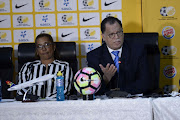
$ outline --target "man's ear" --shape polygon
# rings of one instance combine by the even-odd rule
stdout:
[[[104,42],[105,38],[105,35],[103,33],[101,35]]]

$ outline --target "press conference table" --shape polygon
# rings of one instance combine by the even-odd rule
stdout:
[[[55,100],[42,100],[35,102],[23,103],[19,101],[9,100],[4,99],[0,104],[0,120],[22,120],[20,119],[27,120],[50,120],[48,119],[54,120],[58,119],[59,120],[154,120],[176,120],[180,119],[180,97],[168,97],[164,98],[124,98],[102,99],[96,99],[92,101],[76,100],[57,101]]]
[[[50,120],[57,120],[55,119],[62,120],[116,120],[152,120],[153,117],[152,112],[152,108],[151,99],[146,98],[142,99],[143,98],[132,99],[118,98],[116,99],[98,99],[91,101],[77,100],[57,101],[53,100],[47,101],[41,101],[29,103],[23,103],[19,101],[9,101],[3,100],[0,104],[0,120]]]

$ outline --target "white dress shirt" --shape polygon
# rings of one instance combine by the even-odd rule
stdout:
[[[119,51],[119,55],[118,53],[119,58],[121,58],[122,50],[122,46],[120,49],[114,50],[110,48],[107,46],[109,53],[110,53],[113,60],[114,62],[115,56],[112,52],[115,51]]]

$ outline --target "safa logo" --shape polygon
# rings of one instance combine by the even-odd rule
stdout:
[[[168,55],[175,55],[177,52],[177,48],[174,46],[164,46],[161,50],[162,54],[167,56]]]
[[[1,1],[0,2],[0,8],[4,8],[5,6],[5,2]]]
[[[29,18],[24,16],[19,16],[17,19],[17,20],[19,24],[26,23],[29,21]]]
[[[46,8],[50,6],[50,1],[48,0],[42,0],[39,2],[39,6],[42,8]]]
[[[43,34],[41,33],[46,33],[51,35],[51,31],[47,30],[44,30],[39,33]]]
[[[62,17],[62,21],[65,22],[71,22],[73,20],[73,16],[71,15],[63,15]]]
[[[86,6],[93,6],[94,4],[94,0],[83,0],[83,5]]]
[[[5,39],[7,37],[7,33],[3,32],[0,32],[0,39]]]
[[[170,26],[167,26],[163,28],[162,33],[163,37],[167,39],[171,39],[175,36],[175,32],[174,28]]]
[[[163,16],[173,16],[174,15],[176,11],[174,7],[170,6],[171,7],[162,7],[160,10],[160,14]]]
[[[164,74],[166,78],[174,78],[176,76],[177,72],[175,67],[171,65],[169,65],[165,67],[163,71]]]
[[[90,37],[90,36],[94,36],[96,33],[97,32],[93,29],[88,29],[84,31],[85,36]]]
[[[118,17],[117,14],[111,13],[109,13],[105,16],[107,17],[111,17],[109,16],[117,18]]]

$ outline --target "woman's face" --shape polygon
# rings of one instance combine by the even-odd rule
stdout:
[[[39,56],[41,61],[44,60],[50,60],[50,59],[54,60],[54,56],[55,46],[48,38],[49,37],[42,37],[36,40],[36,51]]]

